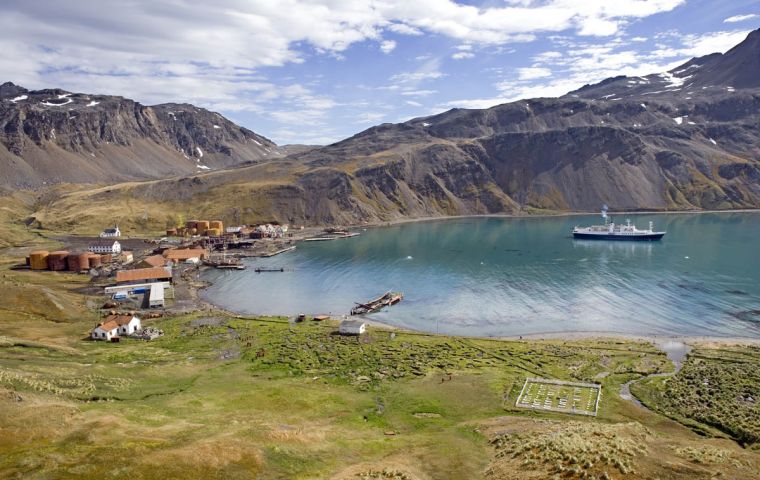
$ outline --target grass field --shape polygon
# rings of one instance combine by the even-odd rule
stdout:
[[[164,330],[165,336],[151,342],[128,340],[115,344],[88,341],[86,335],[98,319],[102,297],[90,296],[88,276],[9,270],[13,258],[0,257],[0,478],[91,479],[213,478],[316,479],[406,478],[416,480],[479,478],[636,478],[708,479],[720,472],[727,478],[756,478],[760,455],[726,439],[702,437],[661,415],[649,413],[617,397],[618,386],[635,377],[673,369],[663,353],[650,344],[618,340],[540,341],[505,341],[395,332],[372,328],[360,339],[335,336],[335,324],[308,321],[293,325],[283,318],[242,318],[211,310],[144,322]],[[600,383],[605,394],[595,418],[514,407],[527,378],[537,377]]]
[[[600,386],[596,385],[576,382],[566,382],[536,378],[527,378],[522,390],[515,403],[516,407],[584,415],[596,416],[599,399],[601,395]]]

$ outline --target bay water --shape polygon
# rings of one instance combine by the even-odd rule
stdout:
[[[202,293],[205,299],[230,310],[247,314],[278,315],[315,314],[346,315],[356,302],[364,302],[390,290],[404,292],[404,301],[366,318],[420,331],[477,336],[509,336],[561,332],[601,332],[646,335],[760,337],[760,213],[703,213],[699,214],[663,214],[613,215],[615,221],[623,222],[627,217],[641,229],[653,220],[656,230],[668,231],[662,242],[622,242],[573,239],[570,232],[574,225],[600,224],[600,216],[576,216],[525,218],[474,217],[411,223],[366,229],[357,237],[332,241],[299,243],[296,250],[270,258],[248,259],[245,271],[208,271],[205,276],[213,285]],[[276,273],[255,273],[255,267],[285,269]]]

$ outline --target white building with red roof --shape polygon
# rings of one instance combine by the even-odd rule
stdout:
[[[91,339],[96,340],[110,341],[113,338],[122,335],[128,335],[136,332],[141,329],[141,321],[137,316],[131,315],[110,315],[94,328],[91,333]]]

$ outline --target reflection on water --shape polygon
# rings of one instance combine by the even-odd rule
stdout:
[[[562,331],[604,331],[640,334],[726,335],[760,337],[760,298],[760,262],[754,248],[760,235],[760,215],[749,213],[630,216],[633,222],[644,226],[651,220],[668,233],[662,242],[610,242],[572,239],[568,234],[573,225],[597,222],[596,217],[531,218],[527,219],[474,218],[410,224],[368,230],[359,237],[339,241],[301,244],[296,251],[271,258],[250,260],[252,266],[286,268],[286,273],[257,274],[251,269],[240,272],[209,272],[208,277],[215,283],[205,294],[209,300],[235,311],[264,314],[327,313],[338,316],[347,313],[356,301],[368,300],[388,290],[401,290],[406,297],[399,305],[373,315],[374,319],[409,328],[472,335],[510,335]]]

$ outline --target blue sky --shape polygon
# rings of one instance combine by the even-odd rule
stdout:
[[[69,0],[5,0],[0,8],[0,81],[8,80],[30,88],[59,87],[73,91],[122,95],[145,103],[188,102],[211,109],[279,143],[324,144],[347,137],[374,125],[434,114],[455,107],[482,108],[522,98],[562,95],[570,90],[618,74],[637,75],[664,71],[694,56],[727,50],[760,25],[760,0],[713,1],[701,0],[405,0],[218,0],[214,2],[187,0]]]

